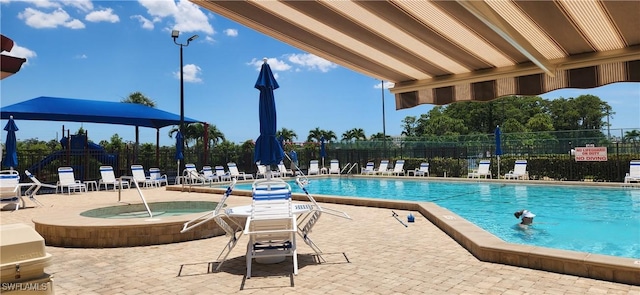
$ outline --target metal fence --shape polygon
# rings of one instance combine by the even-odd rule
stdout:
[[[528,163],[527,169],[532,179],[541,179],[611,181],[622,181],[629,168],[629,160],[640,159],[640,141],[618,137],[607,137],[604,132],[584,131],[503,134],[499,169],[501,175],[512,170],[516,159],[526,159]],[[464,177],[482,159],[492,159],[491,169],[494,178],[498,176],[498,158],[495,154],[495,137],[491,135],[447,136],[424,138],[393,138],[386,141],[357,141],[346,143],[326,143],[326,159],[321,159],[319,143],[303,143],[286,145],[286,149],[295,148],[298,154],[300,169],[306,170],[311,160],[324,160],[324,166],[328,166],[331,159],[338,159],[342,167],[350,163],[354,168],[349,172],[356,173],[370,161],[378,165],[383,158],[392,161],[403,159],[407,170],[418,168],[421,162],[429,162],[431,176]],[[57,182],[57,167],[68,166],[74,168],[77,180],[100,180],[99,165],[112,165],[117,176],[131,174],[130,169],[131,164],[140,164],[147,168],[158,167],[172,179],[178,174],[178,163],[174,158],[175,150],[171,147],[162,147],[159,151],[143,150],[135,154],[133,147],[111,153],[90,149],[53,151],[49,152],[18,150],[19,166],[18,171],[31,170],[42,182],[53,183]],[[241,150],[240,145],[231,150],[213,147],[206,155],[201,148],[191,148],[184,151],[184,163],[194,163],[197,167],[221,165],[225,166],[229,162],[236,162],[239,169],[248,173],[256,173],[252,150]],[[571,149],[589,144],[608,148],[608,162],[576,162],[571,155]]]

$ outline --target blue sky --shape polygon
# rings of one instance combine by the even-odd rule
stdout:
[[[58,1],[40,0],[20,1],[0,0],[2,34],[15,40],[14,50],[7,54],[27,58],[27,62],[17,74],[2,80],[0,86],[0,105],[5,106],[41,96],[64,97],[118,102],[137,90],[155,101],[159,109],[179,114],[179,47],[172,42],[171,29],[181,30],[178,42],[185,43],[190,36],[198,33],[199,37],[184,49],[185,116],[217,125],[229,141],[238,142],[257,138],[259,134],[258,111],[258,92],[254,87],[263,57],[267,57],[280,87],[275,93],[278,116],[278,129],[287,128],[296,131],[299,141],[305,140],[310,130],[318,128],[334,131],[338,137],[351,128],[362,128],[367,136],[383,131],[382,92],[379,80],[360,74],[288,45],[203,9],[185,0],[98,1],[78,0]],[[611,121],[613,128],[640,128],[640,83],[618,83],[594,89],[581,90],[571,89],[559,90],[542,95],[546,99],[575,97],[584,94],[593,94],[608,102],[616,113]],[[20,130],[17,134],[19,140],[34,138],[49,140],[61,136],[63,125],[73,133],[82,127],[88,130],[90,139],[97,143],[117,132],[125,141],[135,141],[135,127],[128,126],[67,122],[21,121],[16,122]],[[386,133],[393,136],[401,134],[401,120],[407,116],[418,116],[431,110],[432,105],[424,105],[396,112],[393,94],[384,89]],[[140,128],[140,142],[155,143],[155,129]],[[160,129],[161,145],[171,145],[174,141],[167,135],[171,127]]]

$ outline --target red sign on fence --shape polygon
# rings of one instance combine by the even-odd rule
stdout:
[[[607,147],[575,147],[575,161],[608,161],[607,154]]]

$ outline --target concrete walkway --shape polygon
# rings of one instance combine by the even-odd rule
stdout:
[[[312,238],[325,253],[327,263],[317,264],[310,248],[299,240],[299,275],[292,276],[291,259],[272,265],[253,264],[252,279],[243,278],[246,271],[244,252],[247,238],[243,237],[219,272],[208,272],[208,263],[213,261],[227,242],[225,236],[173,244],[125,248],[83,249],[47,247],[47,251],[53,255],[53,265],[44,270],[53,275],[55,294],[237,294],[452,294],[640,294],[640,287],[504,265],[481,262],[423,217],[416,214],[416,221],[405,227],[392,216],[391,210],[362,207],[325,204],[326,207],[345,211],[352,217],[351,221],[324,214],[312,232]],[[37,198],[47,206],[0,212],[0,224],[23,223],[32,225],[32,217],[93,205],[97,207],[116,205],[117,193],[103,191],[69,195],[42,195]],[[144,194],[149,202],[175,200],[219,200],[221,195],[167,191],[163,189],[145,189]],[[122,200],[133,203],[141,203],[135,189],[125,191]],[[234,196],[229,199],[230,206],[250,204],[250,198]],[[395,210],[404,222],[409,212]],[[36,205],[27,200],[28,207]]]

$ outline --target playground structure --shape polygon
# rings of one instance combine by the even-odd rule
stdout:
[[[60,141],[63,150],[56,151],[48,155],[44,158],[28,168],[29,171],[35,174],[48,174],[61,166],[67,166],[71,167],[76,171],[76,175],[80,180],[95,179],[96,171],[90,171],[89,167],[95,167],[91,163],[93,161],[97,162],[101,165],[113,166],[114,171],[120,171],[121,166],[118,155],[109,153],[102,146],[88,141],[87,133],[74,135],[70,135],[67,129],[67,136],[62,137]],[[64,133],[64,125],[63,127],[63,135]]]

